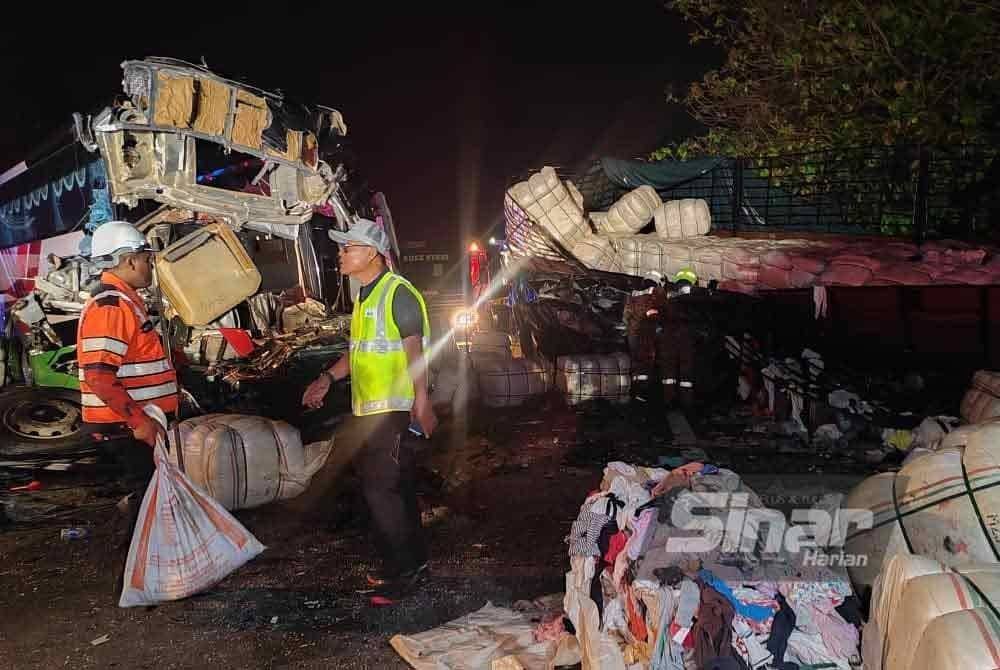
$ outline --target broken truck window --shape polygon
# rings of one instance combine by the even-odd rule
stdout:
[[[262,179],[256,186],[251,183],[263,167],[264,161],[259,158],[235,151],[226,153],[223,147],[210,141],[195,140],[196,172],[195,178],[198,185],[243,193],[251,192],[266,196],[270,195],[266,179]]]

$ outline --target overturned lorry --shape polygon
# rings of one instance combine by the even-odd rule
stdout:
[[[604,158],[582,175],[546,167],[512,181],[504,196],[505,239],[499,252],[506,268],[491,292],[509,313],[505,330],[515,345],[513,360],[479,365],[480,384],[502,389],[494,405],[518,404],[533,389],[545,390],[561,379],[575,379],[576,392],[565,382],[566,399],[628,397],[621,381],[677,383],[690,381],[705,401],[734,399],[772,384],[798,398],[803,387],[820,400],[843,388],[857,392],[884,408],[879,420],[890,426],[899,424],[898,412],[956,413],[955,403],[975,370],[1000,366],[1000,248],[991,243],[878,236],[859,226],[835,225],[820,206],[788,186],[781,188],[781,202],[795,201],[795,207],[772,202],[776,187],[750,189],[747,179],[734,179],[725,160],[651,163]],[[470,338],[474,365],[501,338],[492,332]],[[686,373],[699,379],[683,380],[652,362],[688,358]],[[806,353],[820,352],[828,365],[820,380],[812,379]],[[678,292],[670,285],[680,273],[695,275],[699,285],[689,292]],[[919,399],[897,391],[907,378],[921,379]],[[681,330],[670,314],[683,315],[685,338],[669,343],[670,333]],[[628,351],[630,359],[624,370],[612,354]],[[671,310],[658,303],[665,294],[673,294]],[[740,376],[756,380],[751,389],[737,382]],[[495,320],[479,319],[480,329],[493,328]],[[654,352],[654,339],[665,345]]]
[[[157,251],[157,284],[145,294],[151,314],[162,320],[184,384],[184,404],[206,410],[254,403],[253,384],[287,377],[277,374],[299,355],[332,357],[346,348],[348,286],[337,271],[335,246],[328,240],[328,229],[344,230],[359,216],[378,221],[396,239],[385,196],[368,191],[346,143],[347,127],[340,112],[328,107],[302,105],[279,95],[219,76],[203,67],[168,59],[123,62],[123,95],[93,115],[74,114],[68,125],[27,159],[0,176],[0,267],[4,344],[0,358],[0,386],[11,386],[0,397],[0,432],[7,457],[58,451],[78,443],[81,429],[75,349],[76,319],[100,276],[88,259],[90,236],[101,224],[114,219],[135,222]]]

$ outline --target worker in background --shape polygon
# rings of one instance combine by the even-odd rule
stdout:
[[[383,560],[382,570],[367,575],[370,586],[389,589],[412,586],[427,570],[427,558],[415,488],[415,457],[412,444],[405,438],[411,424],[429,439],[438,425],[428,393],[426,349],[429,345],[430,330],[427,312],[422,296],[406,279],[386,269],[390,246],[386,232],[372,221],[359,219],[348,232],[330,231],[330,238],[339,245],[340,271],[361,283],[360,293],[354,305],[350,331],[350,351],[309,385],[303,396],[303,405],[313,409],[321,407],[332,384],[351,376],[353,418],[337,433],[337,450],[349,455],[360,475],[364,496],[374,523],[375,538]]]
[[[91,260],[102,270],[101,282],[83,308],[78,324],[77,349],[81,391],[82,420],[94,428],[93,433],[105,437],[115,437],[102,444],[123,467],[132,492],[128,497],[129,528],[124,544],[130,541],[144,493],[154,469],[153,451],[157,438],[164,435],[161,426],[142,410],[146,404],[155,404],[168,413],[177,411],[178,393],[176,372],[168,361],[159,336],[137,291],[151,285],[153,272],[153,255],[143,234],[128,222],[110,221],[95,229],[91,246]]]
[[[667,406],[678,404],[686,411],[693,408],[695,399],[696,358],[696,339],[691,315],[680,297],[689,294],[698,281],[697,275],[691,270],[686,268],[681,270],[674,276],[672,286],[667,288],[667,300],[660,309],[661,327],[658,338],[657,357],[659,362],[664,401]]]
[[[630,355],[632,364],[632,382],[636,397],[645,400],[651,399],[651,380],[655,380],[657,336],[660,329],[660,311],[666,300],[666,293],[662,284],[662,277],[658,272],[654,272],[649,275],[643,288],[632,292],[627,298],[624,309],[624,318]]]

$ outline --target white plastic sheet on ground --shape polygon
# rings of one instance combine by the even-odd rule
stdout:
[[[502,668],[522,668],[526,670],[550,670],[558,666],[573,665],[579,662],[575,639],[568,635],[559,643],[552,641],[534,642],[534,631],[537,625],[532,621],[530,615],[488,603],[483,608],[432,630],[412,635],[396,635],[390,641],[391,647],[416,670],[498,670]]]
[[[156,469],[144,496],[127,558],[119,607],[144,606],[188,597],[212,586],[263,551],[265,547],[216,501],[200,489],[168,459],[165,445],[160,439],[155,451]],[[161,409],[148,405],[144,410],[166,428],[167,420]]]

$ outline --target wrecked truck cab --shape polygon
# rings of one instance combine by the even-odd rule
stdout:
[[[385,225],[394,244],[392,264],[398,262],[398,246],[385,196],[370,193],[353,168],[343,116],[334,108],[296,104],[282,96],[222,77],[205,68],[169,59],[155,58],[122,63],[124,96],[92,116],[76,114],[59,139],[0,177],[0,236],[0,245],[7,248],[0,262],[36,253],[36,247],[61,238],[73,239],[73,251],[38,260],[27,281],[4,286],[13,319],[6,338],[21,343],[20,365],[4,367],[3,378],[16,378],[42,393],[54,375],[24,374],[50,358],[66,368],[65,353],[75,345],[75,321],[100,273],[89,263],[89,233],[110,219],[133,221],[159,252],[157,279],[160,289],[145,296],[151,313],[167,322],[172,349],[182,353],[178,365],[194,375],[189,403],[207,411],[249,394],[244,385],[283,376],[278,372],[300,352],[332,356],[346,347],[349,290],[337,271],[336,247],[326,235],[330,229],[345,230],[360,216]]]

